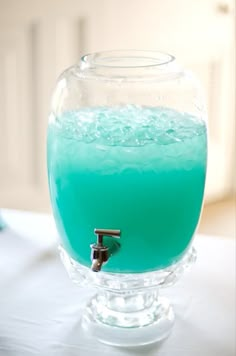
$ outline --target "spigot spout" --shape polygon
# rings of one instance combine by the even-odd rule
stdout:
[[[119,238],[120,236],[120,230],[113,230],[95,229],[94,231],[97,236],[97,243],[91,245],[91,259],[92,261],[91,270],[95,272],[99,272],[101,269],[103,264],[107,262],[109,258],[109,254],[108,247],[103,245],[103,235]]]
[[[99,260],[93,260],[92,263],[91,268],[93,272],[99,272],[101,270],[103,262],[102,262]]]
[[[108,261],[109,256],[108,251],[108,247],[104,246],[100,243],[96,244],[91,245],[92,252],[91,255],[92,264],[91,267],[92,271],[96,272],[100,271],[103,264]]]

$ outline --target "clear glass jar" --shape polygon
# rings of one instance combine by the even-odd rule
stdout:
[[[107,272],[118,277],[123,274],[141,275],[170,269],[186,258],[199,219],[203,198],[205,181],[207,152],[206,117],[200,88],[194,76],[177,64],[173,56],[153,51],[112,51],[87,55],[82,57],[80,63],[69,68],[59,77],[53,97],[48,130],[48,171],[51,201],[56,222],[61,238],[64,251],[77,269]],[[98,286],[101,277],[96,277]],[[95,281],[92,276],[88,281]],[[152,283],[145,284],[153,287]]]
[[[172,56],[156,52],[136,51],[117,51],[93,54],[82,57],[80,65],[75,65],[64,72],[59,79],[54,95],[48,133],[48,165],[51,196],[53,209],[63,244],[73,258],[86,266],[90,266],[90,245],[96,242],[94,228],[111,229],[121,229],[121,236],[119,241],[120,249],[116,248],[117,242],[110,237],[104,239],[104,243],[116,251],[103,267],[104,271],[119,272],[143,272],[166,267],[180,258],[189,246],[198,222],[203,196],[206,168],[206,135],[205,116],[198,86],[193,76],[178,66]]]

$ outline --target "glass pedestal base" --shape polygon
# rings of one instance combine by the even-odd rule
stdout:
[[[119,346],[136,346],[150,344],[162,340],[168,336],[174,324],[174,315],[173,310],[169,303],[166,299],[159,296],[160,289],[174,284],[183,273],[196,259],[196,251],[192,246],[181,260],[165,269],[146,273],[128,274],[122,273],[122,274],[103,272],[95,273],[88,268],[71,259],[62,247],[60,247],[60,252],[62,260],[68,272],[71,279],[76,283],[85,286],[95,287],[97,292],[88,303],[84,312],[82,320],[82,327],[94,337],[107,344]]]
[[[89,301],[82,319],[82,327],[98,340],[104,343],[116,346],[137,346],[149,344],[162,340],[168,336],[174,324],[174,315],[173,310],[166,299],[159,297],[155,292],[153,293],[140,294],[130,299],[130,303],[134,299],[139,299],[140,310],[136,304],[135,306],[135,300],[130,311],[126,310],[110,308],[109,305],[113,296],[106,296],[105,298],[98,294]],[[141,310],[141,304],[144,299],[150,299],[150,305],[146,305]],[[118,297],[121,303],[127,299]]]

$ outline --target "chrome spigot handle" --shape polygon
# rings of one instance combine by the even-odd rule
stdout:
[[[121,231],[119,230],[103,229],[94,229],[94,232],[97,236],[97,244],[102,244],[103,238],[103,236],[108,236],[116,238],[120,238]]]

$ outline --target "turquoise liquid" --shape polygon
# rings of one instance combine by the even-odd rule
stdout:
[[[199,220],[204,190],[206,167],[206,126],[200,118],[166,108],[154,108],[129,105],[121,107],[100,107],[83,109],[76,111],[66,112],[60,117],[51,116],[48,132],[48,170],[51,199],[54,215],[64,248],[74,259],[87,266],[91,266],[90,253],[90,244],[95,243],[94,228],[121,229],[120,247],[115,251],[113,238],[107,237],[104,242],[113,252],[107,264],[103,266],[103,271],[122,272],[141,272],[164,268],[177,261],[188,248]]]
[[[0,213],[0,231],[4,229],[6,226],[6,225],[2,217],[1,216],[1,211]]]

